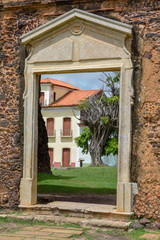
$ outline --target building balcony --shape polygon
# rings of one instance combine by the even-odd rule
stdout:
[[[73,137],[73,133],[72,129],[70,130],[65,130],[65,131],[61,129],[60,132],[60,136],[63,137],[67,138],[68,137]]]
[[[48,135],[48,138],[55,138],[56,136],[56,129],[54,129],[53,135]]]

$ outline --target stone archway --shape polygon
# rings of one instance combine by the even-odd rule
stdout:
[[[125,47],[125,42],[126,38],[131,38],[131,26],[109,19],[85,12],[77,9],[74,9],[69,12],[27,33],[21,37],[22,43],[26,45],[30,44],[30,56],[26,59],[25,72],[24,112],[24,152],[23,175],[21,182],[20,193],[21,205],[32,205],[37,203],[37,164],[38,120],[38,107],[39,75],[43,73],[66,73],[73,72],[114,71],[118,70],[121,72],[120,85],[120,104],[119,127],[119,145],[118,168],[117,199],[117,211],[126,212],[132,212],[133,189],[136,185],[130,182],[130,164],[131,142],[131,109],[133,93],[132,82],[132,75],[133,69],[130,54]]]

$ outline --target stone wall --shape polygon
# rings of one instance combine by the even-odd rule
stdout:
[[[99,0],[38,0],[16,0],[12,1],[6,0],[0,0],[0,30],[1,34],[0,51],[0,155],[0,193],[4,191],[5,204],[12,206],[18,203],[19,195],[19,185],[22,174],[23,117],[23,113],[22,109],[23,103],[22,95],[24,88],[24,79],[23,74],[26,52],[21,43],[19,37],[23,34],[52,19],[74,8],[77,8],[117,20],[129,24],[133,25],[132,57],[134,68],[134,72],[133,83],[135,91],[135,104],[133,108],[133,130],[132,151],[131,174],[132,181],[137,182],[139,192],[135,199],[134,212],[139,217],[144,216],[156,219],[160,218],[160,178],[160,132],[160,122],[159,118],[160,114],[160,102],[159,98],[160,94],[160,74],[159,70],[160,58],[160,3],[156,0],[105,0],[107,1]]]

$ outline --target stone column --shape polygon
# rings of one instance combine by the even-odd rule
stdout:
[[[124,212],[131,212],[132,210],[132,184],[130,181],[130,169],[131,147],[131,133],[132,129],[131,122],[131,102],[133,94],[132,81],[132,72],[133,72],[132,68],[127,69],[123,66],[121,70],[120,89],[120,99],[119,120],[119,143],[118,164],[118,173],[117,194],[117,211]]]
[[[21,179],[20,192],[20,204],[23,205],[31,205],[36,204],[37,200],[37,159],[38,137],[38,102],[39,82],[38,77],[37,77],[31,72],[26,72],[25,77],[25,84],[26,82],[24,97],[24,111],[25,109],[24,116],[24,146],[23,169],[23,178]]]

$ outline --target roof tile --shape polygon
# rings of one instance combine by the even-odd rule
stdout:
[[[49,84],[49,83],[54,85],[67,88],[76,90],[80,90],[80,89],[72,85],[62,81],[54,79],[48,78],[44,78],[46,79],[43,79],[39,82],[42,84]]]
[[[56,102],[49,107],[56,107],[65,106],[63,107],[72,106],[76,106],[80,104],[81,103],[80,101],[87,99],[87,98],[95,95],[101,92],[103,90],[99,89],[97,90],[84,90],[74,91],[70,92]]]

